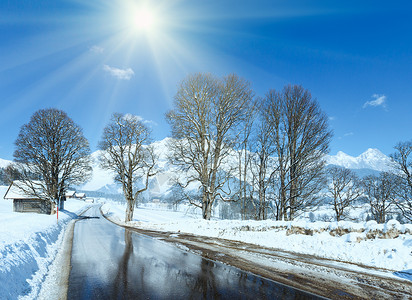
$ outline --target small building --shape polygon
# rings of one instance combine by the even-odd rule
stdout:
[[[80,193],[76,192],[75,194],[75,198],[80,199],[85,199],[86,198],[86,194],[84,193]]]
[[[9,200],[13,200],[13,211],[18,212],[40,213],[45,214],[50,214],[54,213],[54,204],[49,201],[50,200],[40,198],[37,196],[31,195],[22,190],[19,186],[23,186],[21,181],[15,181],[11,183],[5,195],[4,194],[4,199]]]
[[[76,198],[75,197],[76,192],[74,191],[67,191],[65,194],[66,199]]]

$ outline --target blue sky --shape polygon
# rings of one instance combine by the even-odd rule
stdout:
[[[412,4],[408,1],[232,1],[170,0],[166,1],[66,0],[45,0],[41,1],[0,1],[0,158],[12,159],[14,144],[21,126],[29,121],[31,115],[38,109],[52,107],[64,110],[82,128],[94,152],[103,128],[113,112],[131,113],[142,117],[153,130],[153,139],[158,140],[169,135],[169,128],[163,114],[170,109],[178,84],[187,74],[195,72],[210,72],[220,76],[233,72],[250,81],[257,95],[262,96],[270,89],[281,90],[285,84],[300,84],[310,91],[330,118],[330,125],[335,135],[331,144],[331,154],[341,151],[357,156],[369,148],[377,148],[390,155],[396,142],[412,139]],[[143,6],[150,13],[151,27],[135,23],[136,12],[141,11]]]

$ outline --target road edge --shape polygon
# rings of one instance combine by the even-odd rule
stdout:
[[[75,224],[80,219],[76,218],[68,222],[66,229],[65,228],[61,245],[53,261],[50,265],[46,276],[41,286],[38,298],[48,300],[54,299],[63,300],[67,300],[67,296],[71,266],[71,257],[73,244],[74,230]],[[88,207],[77,216],[80,216],[90,209],[90,207]],[[51,293],[49,286],[55,287],[55,293]]]

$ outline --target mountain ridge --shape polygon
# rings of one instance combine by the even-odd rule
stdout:
[[[336,165],[350,169],[369,169],[381,172],[382,171],[390,171],[392,163],[390,158],[384,154],[378,149],[374,148],[368,148],[367,150],[356,157],[351,156],[341,151],[340,151],[335,155],[327,155],[326,157],[327,165]]]

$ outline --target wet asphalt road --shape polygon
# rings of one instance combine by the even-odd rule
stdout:
[[[72,267],[69,279],[68,299],[319,299],[314,296],[220,263],[211,261],[193,253],[187,252],[165,242],[141,235],[113,224],[102,217],[99,211],[99,207],[95,206],[88,210],[80,220],[75,224],[71,263]]]

